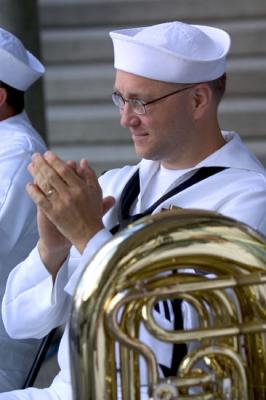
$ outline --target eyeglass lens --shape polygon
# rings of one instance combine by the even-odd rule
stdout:
[[[112,99],[115,105],[121,109],[123,109],[126,102],[128,102],[130,105],[133,111],[134,112],[138,114],[144,114],[146,110],[145,111],[145,106],[143,105],[141,100],[137,99],[124,99],[119,93],[115,92],[112,95]]]

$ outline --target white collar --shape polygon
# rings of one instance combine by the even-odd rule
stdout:
[[[219,149],[191,168],[188,168],[184,173],[184,177],[191,173],[191,171],[197,170],[202,167],[211,166],[217,166],[234,168],[249,171],[253,171],[265,175],[266,171],[263,165],[259,161],[251,152],[242,141],[239,135],[235,132],[231,132],[223,131],[222,133],[226,143]],[[160,161],[155,161],[143,159],[139,164],[140,182],[140,192],[143,193],[148,185],[151,179],[160,167]]]

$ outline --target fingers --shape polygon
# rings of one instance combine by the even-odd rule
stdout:
[[[84,159],[82,159],[78,168],[77,169],[78,174],[82,177],[87,184],[98,181],[97,177],[94,171],[89,165],[88,161]]]
[[[49,196],[48,199],[44,192],[40,189],[38,185],[34,183],[28,183],[26,186],[26,190],[28,194],[36,205],[39,206],[40,206],[44,209],[42,210],[47,210],[49,206],[50,201],[49,200]]]
[[[93,171],[88,164],[84,159],[83,162],[76,170],[73,169],[74,161],[69,162],[73,165],[69,166],[65,161],[62,160],[51,151],[47,151],[44,155],[44,159],[50,168],[56,172],[67,185],[72,186],[80,180],[80,173],[85,175],[85,168],[88,175],[90,179],[95,180],[96,177]]]
[[[79,166],[75,161],[71,160],[70,160],[66,162],[79,176],[80,177],[87,183],[91,181],[91,179],[93,179],[97,180],[97,177],[93,170],[91,169],[87,160],[85,159],[81,159]]]
[[[37,153],[33,155],[32,160],[28,167],[28,169],[32,176],[35,186],[29,187],[28,190],[31,197],[37,201],[43,201],[40,190],[46,198],[52,198],[56,193],[62,196],[67,195],[70,190],[80,189],[84,188],[84,182],[88,188],[89,186],[94,190],[101,191],[99,185],[97,177],[95,173],[89,165],[87,160],[82,159],[79,165],[74,161],[72,160],[66,162],[62,160],[51,151],[47,151],[43,156]],[[40,191],[36,190],[36,186],[39,186]]]
[[[74,171],[77,171],[77,165],[76,161],[72,160],[68,160],[67,159],[66,164],[71,167]]]
[[[37,153],[33,155],[32,160],[28,168],[29,171],[33,177],[34,183],[28,184],[27,191],[31,198],[36,204],[41,206],[44,210],[48,210],[52,204],[50,204],[56,197],[58,202],[60,198],[69,198],[74,195],[73,190],[82,190],[86,187],[92,193],[98,193],[101,197],[101,189],[96,174],[89,165],[88,160],[82,159],[78,165],[74,160],[63,161],[52,152],[48,150],[43,156]],[[114,205],[115,201],[113,197],[108,197],[103,200],[102,206],[103,214],[104,214]]]
[[[111,196],[107,196],[109,197],[105,197],[102,202],[103,208],[103,215],[107,213],[115,204],[115,198]]]
[[[64,190],[65,183],[62,179],[50,165],[46,161],[40,154],[37,153],[32,156],[32,162],[29,164],[28,169],[33,178],[35,183],[43,193],[45,196],[51,189],[55,189],[58,191]],[[70,166],[66,167],[71,170]]]
[[[51,151],[47,151],[42,157],[39,153],[33,155],[32,161],[28,167],[29,171],[33,177],[34,181],[39,187],[45,196],[53,195],[56,192],[64,196],[69,187],[74,187],[82,184],[82,181],[92,186],[98,186],[98,180],[93,170],[89,166],[87,160],[82,160],[79,166],[73,160],[66,162],[62,160]]]
[[[87,160],[82,159],[79,165],[72,160],[66,162],[62,160],[51,151],[47,151],[43,156],[37,153],[32,156],[32,161],[28,167],[29,171],[33,177],[33,182],[27,186],[27,192],[35,203],[40,206],[46,211],[48,211],[59,207],[59,202],[63,204],[69,202],[75,202],[83,196],[88,198],[88,202],[96,196],[101,200],[101,189],[96,175],[89,165]],[[102,201],[97,204],[102,208]]]

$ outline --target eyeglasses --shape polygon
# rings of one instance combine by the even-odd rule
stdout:
[[[132,109],[135,114],[142,115],[146,113],[147,111],[146,106],[166,98],[175,94],[181,93],[182,92],[195,86],[196,85],[191,85],[184,88],[175,91],[155,99],[148,102],[145,102],[141,99],[125,99],[120,93],[116,91],[112,93],[112,99],[114,104],[121,110],[123,110],[126,102],[129,103]]]

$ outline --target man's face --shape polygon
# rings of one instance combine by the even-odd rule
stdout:
[[[164,166],[168,168],[180,168],[184,167],[183,162],[190,147],[193,146],[193,123],[191,102],[192,102],[191,88],[182,92],[146,106],[147,112],[143,115],[138,115],[134,113],[130,105],[126,102],[123,110],[120,110],[121,116],[120,124],[124,127],[129,128],[137,155],[142,158],[161,161]],[[142,99],[145,103],[189,85],[174,84],[157,81],[145,78],[129,73],[118,70],[116,74],[116,78],[114,88],[118,92],[126,99]]]

